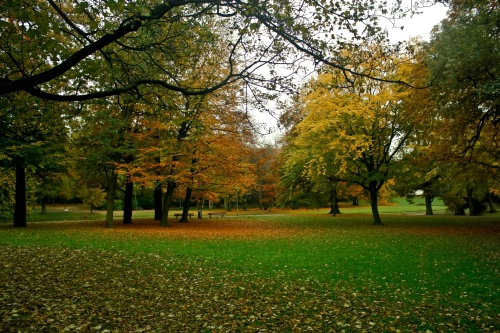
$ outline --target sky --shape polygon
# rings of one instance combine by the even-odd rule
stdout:
[[[390,40],[395,43],[399,41],[407,41],[412,37],[420,36],[425,40],[429,40],[431,30],[435,25],[439,24],[441,20],[445,18],[446,14],[446,7],[441,4],[437,4],[433,6],[424,8],[420,10],[422,13],[411,17],[407,17],[395,23],[400,27],[394,28],[388,23],[385,26],[387,28]],[[256,113],[254,115],[256,122],[266,124],[270,127],[276,127],[276,119],[265,113]],[[265,138],[266,141],[274,141],[272,133],[269,138]],[[404,26],[404,30],[401,30],[400,26]],[[384,26],[384,21],[379,23]]]
[[[430,7],[422,8],[422,14],[415,15],[412,17],[407,17],[397,23],[401,26],[404,26],[404,29],[387,27],[390,39],[394,42],[401,41],[406,41],[411,37],[421,36],[425,40],[429,40],[430,32],[435,25],[439,24],[441,20],[445,18],[446,14],[446,7],[439,3]]]

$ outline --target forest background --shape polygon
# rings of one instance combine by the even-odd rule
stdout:
[[[171,203],[179,200],[184,207],[181,220],[186,221],[191,204],[224,203],[226,210],[237,200],[253,200],[263,209],[274,206],[285,208],[330,206],[334,214],[338,200],[369,201],[375,224],[382,224],[377,203],[396,195],[410,198],[420,192],[426,200],[427,214],[432,214],[432,199],[439,196],[453,213],[476,215],[487,209],[494,212],[498,191],[498,59],[498,5],[487,1],[447,1],[448,15],[431,33],[430,41],[414,39],[393,45],[379,22],[409,15],[432,2],[415,3],[413,8],[373,1],[351,4],[327,3],[323,1],[184,1],[129,3],[123,1],[66,3],[51,0],[43,3],[35,1],[20,4],[11,0],[2,5],[0,57],[1,194],[1,217],[15,221],[13,225],[24,227],[34,202],[41,205],[43,214],[49,201],[81,201],[107,210],[106,227],[113,227],[113,210],[123,208],[123,224],[131,223],[134,208],[154,208],[154,219],[166,227]],[[251,116],[254,111],[276,114],[284,134],[277,145],[259,144],[259,127]],[[296,76],[310,74],[312,62],[315,73],[297,86]]]

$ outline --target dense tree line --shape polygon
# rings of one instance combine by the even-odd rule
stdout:
[[[373,0],[349,3],[306,0],[298,1],[184,0],[131,3],[122,0],[101,2],[46,1],[2,2],[0,26],[0,178],[5,180],[0,196],[4,216],[14,209],[14,226],[26,226],[27,188],[34,187],[42,207],[51,196],[69,199],[69,187],[78,188],[78,197],[96,207],[106,194],[106,227],[112,227],[117,192],[124,192],[124,223],[132,223],[132,200],[134,187],[154,190],[155,218],[165,227],[170,206],[176,197],[186,202],[181,220],[186,221],[190,200],[226,200],[255,192],[262,207],[330,204],[338,214],[337,197],[350,198],[355,203],[364,195],[371,203],[375,224],[382,224],[377,207],[378,201],[393,189],[410,197],[417,189],[424,192],[428,214],[432,214],[431,199],[438,195],[457,213],[468,207],[470,214],[478,213],[478,201],[490,201],[497,189],[499,96],[498,69],[498,6],[488,1],[450,1],[448,16],[433,32],[430,41],[391,45],[379,23],[381,17],[397,18],[417,8],[388,7],[386,3]],[[282,93],[294,94],[280,120],[287,131],[281,147],[253,147],[255,126],[249,114],[249,108],[271,113],[270,105],[280,104]],[[315,63],[316,75],[302,87],[294,86],[291,73],[299,73],[305,60]]]
[[[447,18],[433,30],[430,42],[414,40],[402,55],[392,58],[380,57],[376,67],[371,61],[361,66],[375,72],[381,70],[389,81],[402,81],[427,89],[416,89],[352,77],[327,67],[323,68],[318,75],[305,85],[295,99],[288,104],[282,120],[288,128],[283,153],[285,159],[281,184],[290,199],[305,191],[328,192],[328,182],[341,182],[347,187],[357,184],[364,188],[371,204],[376,225],[383,224],[377,211],[378,190],[389,181],[393,182],[391,187],[401,195],[411,198],[417,190],[423,191],[428,215],[432,215],[432,198],[441,197],[450,210],[462,215],[467,207],[471,216],[485,210],[484,204],[488,204],[491,212],[496,211],[491,199],[500,190],[498,174],[499,76],[498,23],[499,9],[496,4],[486,1],[465,2],[452,1]],[[361,58],[368,52],[377,55],[377,43],[346,52],[346,57]]]

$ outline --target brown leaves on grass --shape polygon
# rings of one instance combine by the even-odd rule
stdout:
[[[344,281],[334,284],[306,279],[288,282],[275,278],[263,278],[248,272],[244,273],[224,269],[224,265],[210,264],[196,257],[164,256],[156,254],[141,254],[133,255],[115,251],[1,246],[0,251],[0,272],[3,282],[0,286],[0,331],[5,332],[201,332],[290,332],[309,331],[340,332],[344,331],[371,332],[377,331],[438,332],[500,331],[498,304],[486,303],[449,303],[445,295],[435,294],[430,302],[409,300],[401,301],[393,298],[397,292],[383,294],[377,293],[376,288],[353,290]]]
[[[383,228],[373,228],[371,218],[366,215],[340,215],[335,218],[325,214],[312,217],[319,223],[311,223],[311,217],[302,223],[286,223],[287,216],[278,216],[281,220],[276,222],[276,215],[257,219],[245,217],[233,218],[206,218],[201,220],[194,218],[189,220],[189,223],[178,223],[176,219],[170,219],[170,228],[159,227],[159,222],[148,219],[134,219],[132,225],[123,225],[120,220],[115,220],[114,228],[105,230],[103,221],[51,222],[30,223],[29,229],[53,229],[58,231],[97,234],[105,236],[156,237],[162,238],[166,237],[195,239],[200,238],[206,239],[243,238],[251,239],[297,237],[312,237],[345,233],[359,232],[371,235],[447,235],[462,236],[485,235],[500,235],[500,225],[483,223],[476,225],[469,223],[457,224],[440,223],[441,218],[435,217],[432,224],[428,223],[419,223],[421,217],[403,217],[411,223],[401,223],[401,218],[383,217],[386,224]]]

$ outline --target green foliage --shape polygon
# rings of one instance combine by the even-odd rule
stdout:
[[[428,48],[427,62],[431,71],[432,89],[438,115],[442,120],[441,133],[445,133],[440,141],[449,141],[439,152],[445,151],[456,159],[461,157],[479,159],[482,164],[497,167],[497,163],[499,151],[496,145],[487,144],[498,130],[497,125],[500,118],[499,87],[498,81],[500,76],[500,50],[498,46],[500,11],[498,4],[493,5],[488,1],[481,0],[477,1],[452,1],[452,6],[448,16],[433,32]],[[474,158],[468,149],[474,147],[478,148]],[[485,155],[480,154],[481,151],[488,151]]]
[[[142,209],[148,210],[149,209],[153,209],[154,207],[154,190],[142,186],[136,195],[137,199],[137,205]],[[135,201],[134,203],[134,209],[135,207]]]
[[[104,204],[106,196],[106,192],[103,190],[99,188],[90,188],[82,186],[77,191],[76,196],[82,200],[84,204],[90,205],[91,207],[91,213],[92,211],[92,207],[98,208],[102,206]]]
[[[0,188],[0,219],[6,219],[12,217],[14,213],[14,209],[15,199],[14,195],[15,191],[15,176],[13,170],[5,169],[0,167],[0,183],[2,184]]]

